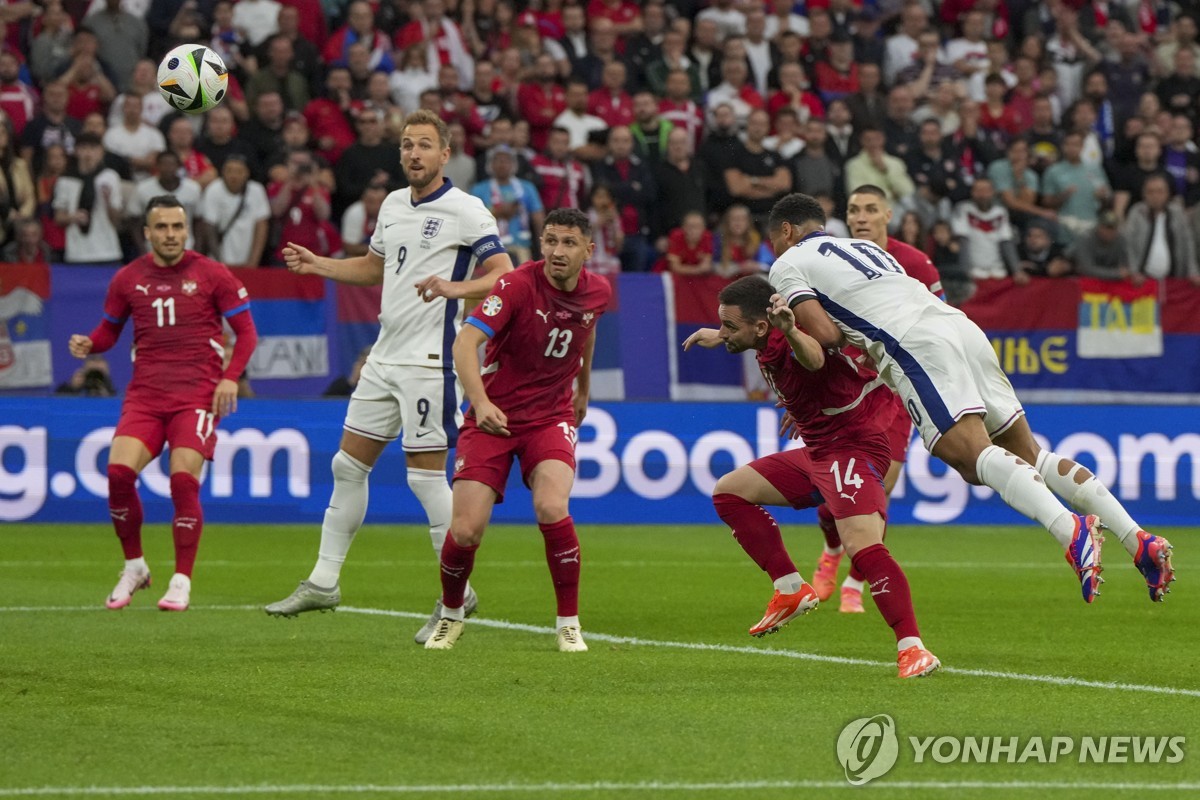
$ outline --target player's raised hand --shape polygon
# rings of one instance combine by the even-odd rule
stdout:
[[[478,427],[486,433],[509,437],[511,434],[507,426],[507,417],[500,409],[490,402],[485,401],[476,405],[474,409],[475,416]]]
[[[71,355],[77,358],[82,359],[89,355],[93,347],[93,343],[89,336],[79,334],[75,334],[70,337],[68,344],[69,351]]]
[[[414,285],[419,297],[428,303],[439,297],[454,298],[459,296],[457,290],[458,284],[452,281],[447,281],[435,275],[429,277]]]
[[[782,438],[795,440],[801,438],[800,432],[795,420],[787,410],[785,410],[780,422],[779,435]],[[783,401],[777,401],[776,408],[785,408]]]
[[[288,270],[297,274],[311,274],[315,272],[316,257],[310,250],[302,246],[290,242],[281,250]]]
[[[212,411],[216,417],[227,417],[236,411],[237,407],[238,382],[226,378],[221,380],[214,391]]]
[[[795,317],[793,312],[788,306],[785,299],[779,294],[774,294],[771,298],[772,305],[767,309],[769,319],[772,325],[785,334],[792,330],[795,326]]]
[[[682,345],[684,351],[689,350],[691,346],[695,345],[708,349],[712,349],[722,345],[723,343],[720,337],[719,329],[703,328],[694,332],[685,339]]]

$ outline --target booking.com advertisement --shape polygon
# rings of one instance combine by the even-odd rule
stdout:
[[[709,498],[716,479],[736,466],[777,451],[786,444],[778,437],[779,409],[748,403],[620,403],[593,405],[579,433],[577,481],[572,496],[572,514],[579,523],[716,523]],[[215,456],[204,474],[202,496],[207,519],[220,522],[320,522],[331,491],[330,463],[340,437],[346,401],[321,400],[301,401],[242,400],[238,412],[222,422]],[[1094,470],[1144,526],[1192,524],[1200,514],[1200,444],[1195,409],[1181,406],[1029,406],[1028,416],[1043,445]],[[0,398],[0,521],[90,522],[105,520],[107,452],[120,408],[119,400],[83,398]],[[892,496],[891,523],[1013,524],[1022,521],[985,487],[970,487],[913,440],[905,473]],[[403,453],[395,443],[388,448],[371,475],[368,522],[421,522],[425,515],[405,484]],[[143,471],[140,485],[148,522],[170,519],[169,486],[163,458]],[[496,521],[532,522],[530,497],[515,468],[505,502],[496,508]],[[811,522],[813,511],[782,512],[781,521]]]

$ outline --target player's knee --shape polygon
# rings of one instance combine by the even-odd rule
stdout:
[[[456,545],[460,547],[477,547],[481,542],[483,535],[484,527],[480,525],[475,525],[465,520],[455,519],[451,526],[449,533]]]
[[[361,483],[366,481],[371,468],[351,456],[343,450],[339,450],[332,458],[331,469],[335,482],[344,482]]]
[[[549,497],[551,498],[539,497],[534,499],[534,509],[536,518],[539,524],[551,524],[566,518],[569,514],[567,498]]]
[[[110,498],[125,497],[136,493],[137,473],[129,466],[109,464],[107,468],[108,485]]]

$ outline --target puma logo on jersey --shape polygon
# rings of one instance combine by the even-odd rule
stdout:
[[[547,323],[549,322],[549,312],[544,311],[540,310],[535,310],[535,313],[542,317],[543,321]]]
[[[856,502],[856,498],[858,491],[853,494],[847,494],[842,492],[838,494],[840,497],[848,500],[852,503]]]
[[[144,286],[135,284],[135,289],[142,292],[148,296],[150,288],[150,285],[148,284]]]
[[[499,281],[500,289],[503,289],[508,285],[509,281],[507,281],[507,279],[500,278]]]

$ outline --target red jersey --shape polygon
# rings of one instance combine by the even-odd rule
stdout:
[[[609,127],[628,126],[634,122],[632,97],[627,93],[622,91],[615,95],[603,87],[590,93],[588,104],[588,112],[604,121]]]
[[[134,371],[127,395],[153,407],[196,401],[207,407],[223,370],[223,319],[250,310],[247,290],[225,265],[188,250],[175,267],[158,267],[149,253],[137,258],[117,272],[110,284],[104,306],[104,318],[120,327],[132,316],[134,329]]]
[[[704,133],[705,123],[703,108],[691,100],[678,102],[663,98],[659,103],[659,112],[661,117],[671,122],[674,127],[681,128],[691,134],[694,153],[699,147]]]
[[[531,167],[541,180],[539,191],[544,207],[551,210],[555,208],[582,208],[581,202],[587,179],[585,169],[579,161],[573,159],[563,162],[556,161],[546,155],[538,154],[531,161]]]
[[[945,294],[941,284],[940,275],[937,269],[927,254],[920,250],[895,238],[889,236],[886,245],[886,251],[897,260],[909,276],[920,281],[934,294],[940,299],[945,300]]]
[[[535,82],[521,83],[517,93],[517,103],[520,116],[528,122],[530,129],[530,145],[539,152],[545,149],[550,130],[555,120],[566,108],[565,90],[557,84],[546,86]]]
[[[711,232],[707,230],[703,232],[698,242],[694,246],[688,243],[684,230],[680,227],[674,229],[669,233],[667,254],[678,256],[684,265],[698,265],[705,256],[713,257],[713,237]]]
[[[509,426],[553,425],[561,421],[574,425],[573,383],[580,370],[583,353],[600,317],[607,310],[612,296],[612,287],[606,278],[582,269],[575,291],[565,292],[556,288],[544,274],[545,260],[528,262],[497,281],[491,293],[465,320],[488,335],[483,368],[483,384],[490,400],[507,415]]]
[[[893,394],[874,372],[840,352],[827,352],[824,367],[810,372],[796,359],[785,335],[774,327],[769,334],[766,347],[756,355],[760,370],[795,421],[807,446],[813,449],[814,457],[819,457],[822,448],[840,445],[869,433],[888,430],[894,417]]]

